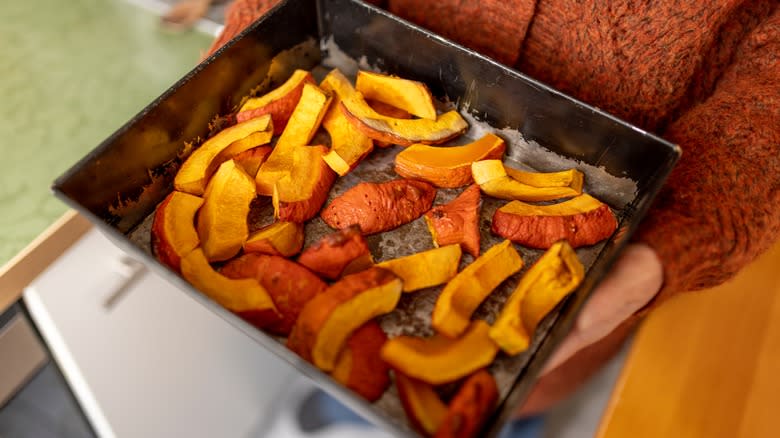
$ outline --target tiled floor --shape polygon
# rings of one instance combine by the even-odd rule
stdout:
[[[50,362],[12,399],[0,410],[0,438],[88,438],[94,436],[88,423],[81,413],[80,409],[68,390],[64,379],[54,364]]]

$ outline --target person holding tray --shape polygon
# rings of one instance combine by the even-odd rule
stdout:
[[[552,357],[521,412],[522,416],[542,412],[572,392],[614,355],[643,316],[677,293],[709,288],[726,281],[773,244],[780,234],[780,95],[780,7],[774,0],[750,0],[698,2],[654,1],[487,0],[479,1],[442,0],[422,3],[418,0],[370,1],[376,5],[516,69],[559,90],[680,145],[683,156],[628,247],[589,300],[571,333]],[[210,48],[212,53],[276,4],[276,0],[236,0],[227,11],[225,29]]]

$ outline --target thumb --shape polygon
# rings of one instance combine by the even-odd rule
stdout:
[[[661,263],[654,251],[646,244],[629,244],[612,269],[587,301],[572,330],[544,367],[543,373],[548,372],[567,360],[577,352],[603,338],[643,307],[657,294],[663,282],[663,271]]]

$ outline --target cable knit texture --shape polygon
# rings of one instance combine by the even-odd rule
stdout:
[[[390,0],[382,3],[388,10],[515,68],[564,92],[660,135],[681,146],[684,154],[635,237],[653,247],[664,264],[665,284],[652,306],[679,292],[711,287],[725,281],[772,244],[780,233],[780,30],[780,8],[776,0],[647,1],[627,0],[442,0],[423,2],[415,0]],[[574,388],[612,354],[636,320],[632,318],[603,340],[579,353],[543,379],[536,391],[551,400]],[[237,0],[228,14],[228,21],[223,42],[269,8],[274,1]]]

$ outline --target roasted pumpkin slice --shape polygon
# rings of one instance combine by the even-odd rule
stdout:
[[[273,302],[268,293],[257,280],[249,278],[241,279],[230,279],[217,272],[211,267],[202,250],[198,247],[181,259],[181,271],[184,278],[204,294],[222,306],[240,316],[256,326],[263,328],[268,321],[277,321],[280,316]]]
[[[527,349],[531,338],[540,320],[580,284],[584,276],[584,268],[573,249],[563,240],[552,245],[523,276],[518,285],[505,304],[489,333],[490,337],[508,354],[515,355]]]
[[[389,75],[359,70],[356,81],[356,89],[362,93],[366,99],[370,99],[382,102],[404,110],[411,114],[424,119],[436,120],[437,115],[430,91],[424,83]]]
[[[156,210],[152,227],[152,248],[154,253],[161,262],[178,272],[180,268],[180,259],[191,251],[198,247],[200,242],[195,225],[195,215],[204,202],[202,198],[181,192],[175,191],[168,195]]]
[[[510,241],[506,240],[501,243],[495,245],[464,269],[447,284],[438,297],[433,311],[431,324],[437,332],[452,338],[460,336],[470,324],[471,315],[488,295],[507,278],[521,269],[523,262],[520,256]]]
[[[308,145],[314,135],[319,128],[322,120],[326,113],[331,101],[331,96],[315,85],[306,82],[303,88],[301,97],[296,106],[285,129],[279,138],[271,154],[261,166],[255,178],[257,185],[258,194],[266,196],[272,196],[274,186],[282,177],[287,176],[299,165],[295,151],[299,148]]]
[[[416,143],[431,144],[437,144],[445,142],[463,133],[469,126],[457,111],[453,110],[438,116],[436,120],[420,119],[397,119],[381,115],[369,106],[359,91],[348,98],[342,98],[341,108],[347,118],[360,130],[373,139],[390,143],[406,146]]]
[[[617,221],[609,206],[586,194],[583,194],[564,202],[550,205],[532,205],[517,201],[513,201],[495,211],[492,222],[492,232],[527,247],[545,249],[560,240],[567,240],[572,247],[576,248],[595,244],[611,236],[617,227]]]
[[[476,372],[467,378],[449,404],[445,416],[435,434],[435,438],[470,438],[477,437],[496,405],[499,395],[496,381],[490,373],[483,369]]]
[[[553,185],[537,187],[525,184],[509,176],[503,163],[499,160],[483,160],[472,163],[472,175],[474,180],[485,194],[499,199],[529,201],[547,201],[576,196],[581,193],[582,183],[580,178],[578,187]],[[559,176],[554,176],[550,179],[557,184],[559,180]],[[536,177],[536,182],[540,183],[541,177]]]
[[[435,246],[442,246],[452,244],[459,244],[463,250],[475,257],[479,257],[480,247],[480,238],[479,221],[481,198],[480,188],[476,185],[472,185],[466,189],[457,197],[447,204],[434,207],[424,215],[428,228],[432,235]]]
[[[452,188],[464,186],[473,182],[471,164],[476,161],[491,159],[499,159],[503,156],[506,146],[503,139],[492,134],[487,134],[478,140],[463,146],[442,147],[419,144],[412,145],[397,154],[395,160],[395,172],[406,178],[421,179],[441,188]]]
[[[343,350],[331,375],[334,379],[360,395],[368,401],[373,402],[379,399],[390,384],[389,367],[385,362],[381,360],[380,353],[382,347],[387,340],[387,336],[376,321],[369,321],[358,329],[349,337]]]
[[[259,97],[248,99],[242,106],[236,116],[237,121],[240,122],[267,114],[271,115],[273,121],[275,134],[279,134],[284,131],[285,127],[301,97],[304,85],[308,83],[314,84],[314,80],[310,72],[303,70],[296,70],[287,81],[277,88]]]
[[[462,336],[456,339],[451,339],[439,335],[429,338],[423,338],[408,336],[400,336],[389,340],[382,349],[381,356],[392,367],[411,377],[415,378],[432,385],[439,385],[455,381],[489,365],[493,360],[499,348],[488,336],[489,326],[486,322],[478,320],[471,323]]]
[[[235,142],[240,141],[258,132],[265,132],[270,133],[272,129],[271,116],[264,116],[232,126],[221,131],[206,141],[187,158],[175,176],[174,183],[176,190],[199,196],[203,195],[211,174],[218,168],[211,164],[223,150],[231,146]]]
[[[407,417],[414,428],[422,433],[426,436],[433,436],[439,428],[447,415],[447,408],[431,385],[416,379],[411,378],[398,370],[394,371],[396,385],[399,397]]]
[[[289,257],[294,255],[301,251],[304,240],[304,229],[303,224],[299,223],[283,221],[279,221],[263,228],[250,235],[243,246],[244,252],[255,252],[272,255],[277,255],[285,257]]]
[[[206,190],[204,203],[199,211],[197,227],[198,233],[204,253],[209,261],[224,261],[236,255],[241,249],[249,234],[247,218],[252,200],[256,197],[254,181],[232,159],[222,164],[211,180]]]
[[[459,245],[449,245],[378,263],[376,266],[390,270],[403,280],[403,292],[410,292],[446,283],[456,275],[461,256],[461,250]]]
[[[288,346],[305,359],[324,371],[332,372],[346,341],[356,329],[375,317],[392,311],[400,298],[402,287],[402,281],[389,271],[379,268],[373,268],[345,276],[326,290],[309,301],[302,310],[288,340]]]

